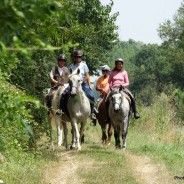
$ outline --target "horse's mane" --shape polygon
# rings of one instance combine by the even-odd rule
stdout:
[[[111,88],[111,94],[114,95],[112,94],[116,94],[120,93],[120,89],[118,88]]]

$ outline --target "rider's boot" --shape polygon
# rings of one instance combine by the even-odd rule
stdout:
[[[136,106],[134,98],[131,99],[132,110],[134,114],[134,118],[137,119],[141,118],[140,117],[140,116],[136,109]]]

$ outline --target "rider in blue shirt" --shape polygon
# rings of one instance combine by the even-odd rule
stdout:
[[[72,73],[77,73],[77,70],[80,69],[81,80],[83,81],[81,85],[82,85],[82,88],[86,95],[89,99],[90,100],[91,112],[91,117],[92,119],[96,119],[95,112],[93,111],[96,111],[96,108],[94,108],[95,100],[94,93],[93,95],[92,87],[90,82],[90,78],[89,71],[87,64],[83,61],[82,60],[83,52],[80,50],[74,50],[72,54],[73,63],[70,66],[69,64],[68,70],[72,69]],[[65,109],[62,106],[63,105],[66,103],[62,102],[63,98],[65,98],[67,93],[70,89],[69,85],[66,90],[63,92],[61,100],[61,105],[61,109]]]

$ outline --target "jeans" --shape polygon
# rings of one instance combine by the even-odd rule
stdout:
[[[89,87],[87,83],[83,82],[85,83],[82,83],[82,88],[86,95],[90,100],[93,104],[95,102],[95,98],[93,92]]]

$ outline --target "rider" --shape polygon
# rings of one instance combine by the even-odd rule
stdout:
[[[110,68],[108,65],[103,65],[105,66],[101,66],[102,73],[102,77],[101,75],[97,80],[96,85],[96,90],[100,92],[100,98],[103,98],[106,93],[106,85],[108,81],[109,78]]]
[[[123,68],[123,66],[124,62],[122,58],[119,58],[115,60],[115,66],[113,70],[111,72],[109,77],[108,82],[106,86],[106,92],[111,86],[111,88],[118,87],[122,86],[123,87],[123,91],[130,97],[131,101],[132,110],[134,114],[134,118],[136,119],[140,118],[140,116],[136,109],[136,105],[134,97],[130,91],[126,88],[129,86],[129,82],[127,70],[126,72]],[[108,104],[109,99],[110,95],[109,93],[106,99],[106,103]]]
[[[58,85],[58,84],[60,85],[64,85],[64,83],[67,83],[68,74],[68,70],[66,66],[65,68],[67,58],[64,54],[60,54],[59,56],[58,54],[57,62],[57,66],[53,67],[50,73],[50,77],[51,85],[52,87]],[[61,81],[58,81],[58,78],[61,77]]]
[[[72,54],[73,63],[70,66],[69,64],[68,70],[72,69],[72,70],[74,74],[77,73],[77,70],[80,69],[80,73],[82,81],[83,81],[81,85],[82,85],[82,88],[86,95],[89,99],[90,100],[91,112],[91,117],[92,119],[96,119],[96,114],[95,116],[96,109],[94,107],[95,102],[95,98],[93,93],[92,91],[92,87],[90,82],[90,78],[89,71],[87,64],[83,61],[82,60],[83,53],[82,50],[74,50]],[[63,93],[61,99],[61,109],[63,110],[66,106],[66,100],[65,102],[67,92],[71,89],[70,88],[69,85],[66,90]]]
[[[55,90],[57,89],[59,85],[65,85],[63,84],[67,83],[68,75],[68,69],[69,68],[65,67],[67,58],[65,55],[66,54],[59,54],[57,60],[57,66],[53,67],[51,71],[50,70],[50,75],[51,87],[48,94],[46,96],[46,103],[49,110],[51,107],[52,99],[52,95],[54,91]],[[58,82],[59,77],[60,79]]]

